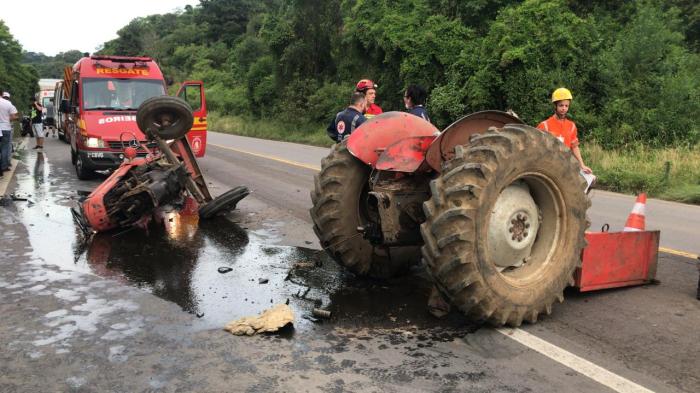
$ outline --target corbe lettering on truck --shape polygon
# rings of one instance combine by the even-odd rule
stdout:
[[[82,58],[72,67],[67,67],[64,71],[64,79],[60,87],[61,97],[59,112],[64,114],[62,128],[64,139],[71,144],[71,156],[78,178],[83,179],[93,178],[95,171],[114,170],[123,162],[126,142],[135,138],[141,142],[146,142],[146,137],[136,125],[136,111],[144,100],[152,97],[166,95],[166,85],[162,72],[154,60],[149,57],[135,57],[94,55]],[[201,157],[205,155],[207,126],[206,119],[206,103],[202,81],[188,81],[183,83],[177,95],[189,103],[192,108],[195,121],[186,138],[195,156]]]

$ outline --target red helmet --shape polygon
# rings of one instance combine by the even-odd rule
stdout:
[[[375,89],[378,87],[372,80],[366,79],[362,79],[357,83],[356,87],[356,91],[361,92],[363,92],[369,89]]]

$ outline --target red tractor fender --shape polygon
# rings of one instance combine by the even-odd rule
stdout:
[[[434,139],[439,131],[435,126],[420,117],[408,113],[392,111],[381,114],[368,120],[355,130],[348,138],[347,147],[351,154],[366,164],[376,168],[381,155],[382,168],[392,168],[387,170],[412,172],[416,170],[424,160],[426,150],[429,145],[426,141]]]
[[[376,169],[386,171],[403,172],[412,173],[417,171],[425,161],[425,154],[435,138],[434,134],[429,136],[418,136],[402,139],[388,146],[381,154],[376,164]]]
[[[432,143],[425,155],[428,165],[437,172],[441,172],[441,162],[449,160],[453,158],[455,146],[469,144],[471,135],[487,131],[491,127],[502,127],[506,124],[525,124],[522,120],[515,116],[505,112],[493,110],[487,110],[470,114],[456,121],[447,127]]]

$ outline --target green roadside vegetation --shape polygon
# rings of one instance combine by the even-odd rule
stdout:
[[[605,149],[594,141],[588,141],[582,148],[582,153],[587,164],[592,167],[599,179],[597,188],[611,191],[634,194],[642,191],[647,192],[650,197],[693,204],[700,204],[700,148],[649,148],[642,145],[626,149]],[[300,124],[284,124],[278,121],[230,116],[223,116],[213,111],[209,116],[210,130],[225,133],[251,137],[328,147],[334,143],[326,136],[324,125]]]
[[[647,191],[651,196],[698,203],[700,183],[700,73],[700,3],[695,0],[584,1],[574,0],[491,0],[469,1],[439,0],[337,0],[315,1],[293,0],[202,0],[173,13],[138,17],[118,31],[118,38],[104,43],[101,54],[150,56],[157,59],[169,81],[204,80],[206,88],[212,130],[327,146],[324,129],[333,116],[346,105],[355,82],[366,77],[378,83],[377,102],[385,111],[402,109],[402,91],[409,84],[420,84],[430,92],[427,107],[432,121],[441,129],[468,113],[486,109],[515,110],[527,124],[536,124],[551,114],[550,93],[563,85],[574,93],[570,114],[578,126],[585,160],[600,176],[601,187],[624,192]],[[25,55],[36,67],[68,61],[75,53],[70,51],[51,59]]]

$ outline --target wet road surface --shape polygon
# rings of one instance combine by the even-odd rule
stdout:
[[[33,391],[61,380],[58,390],[113,391],[152,389],[210,391],[238,390],[423,391],[605,391],[601,385],[514,342],[488,328],[483,329],[455,313],[445,320],[431,318],[424,307],[430,285],[420,272],[390,281],[362,280],[342,271],[320,250],[285,245],[312,242],[293,218],[304,216],[296,209],[272,208],[275,194],[256,185],[254,192],[231,216],[200,223],[195,216],[166,215],[165,225],[154,225],[146,232],[139,230],[98,235],[86,243],[67,209],[100,181],[77,182],[68,159],[68,146],[50,139],[45,153],[26,152],[13,189],[16,194],[28,198],[2,207],[0,224],[12,249],[2,260],[5,273],[0,278],[0,291],[8,300],[0,309],[6,317],[0,337],[7,345],[2,352],[0,390]],[[665,301],[688,289],[688,279],[677,279],[678,266],[667,272],[660,268],[663,283],[670,279],[674,287],[646,287],[589,294],[567,293],[567,302],[531,331],[571,350],[575,349],[613,370],[657,391],[694,390],[698,383],[696,371],[697,305],[682,298],[659,314],[670,313],[684,322],[668,324],[675,330],[664,340],[639,317],[648,312],[633,291]],[[278,335],[239,339],[220,331],[226,322],[289,301],[296,315],[295,326]],[[223,182],[217,172],[231,169],[209,163],[222,157],[215,151],[201,162],[214,189],[223,192],[247,172],[230,174]],[[629,335],[648,341],[662,339],[661,353],[630,345]],[[616,334],[604,331],[618,323],[620,312],[639,319]],[[654,368],[673,357],[686,366],[645,375],[646,368]],[[316,306],[331,311],[332,319],[314,321],[309,312]],[[608,353],[598,351],[594,342],[610,340]],[[663,256],[660,264],[691,265]],[[601,304],[617,313],[600,312]],[[42,372],[38,371],[49,364],[58,365]],[[604,317],[596,324],[590,316]],[[221,274],[220,267],[233,269]]]

